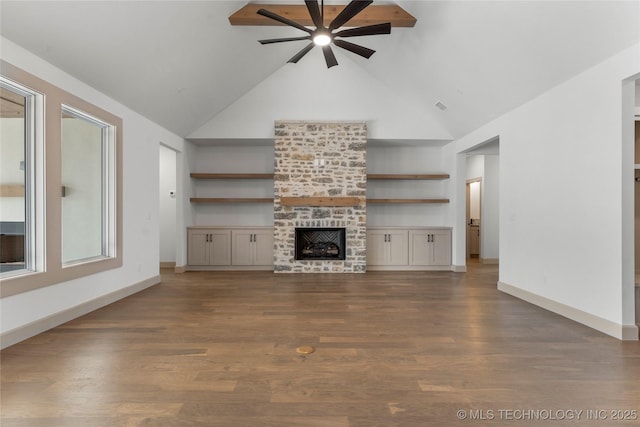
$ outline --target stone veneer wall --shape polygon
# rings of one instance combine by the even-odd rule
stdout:
[[[274,208],[274,272],[322,272],[349,273],[366,271],[366,141],[366,122],[321,122],[277,121],[275,125]],[[346,260],[295,261],[295,227],[346,227]],[[300,196],[325,196],[329,197],[356,196],[363,198],[362,205],[342,207],[281,206],[279,197],[295,197]],[[313,165],[316,159],[324,159],[324,166]]]

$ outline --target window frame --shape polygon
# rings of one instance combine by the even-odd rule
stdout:
[[[35,194],[35,246],[36,260],[34,271],[20,270],[23,274],[0,278],[0,298],[21,293],[121,267],[123,263],[122,232],[123,158],[123,122],[121,118],[56,86],[0,59],[0,75],[9,80],[34,92],[41,94],[42,106],[35,105],[36,154],[34,166]],[[111,225],[113,229],[111,244],[114,251],[107,256],[68,265],[62,265],[62,243],[61,146],[62,109],[63,105],[82,112],[112,126],[115,134],[113,162],[114,162],[114,181],[112,198],[113,204]],[[38,143],[44,153],[38,157]]]

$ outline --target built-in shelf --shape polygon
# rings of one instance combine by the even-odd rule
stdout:
[[[357,197],[280,197],[281,206],[330,206],[339,207],[356,206],[362,204],[365,199]],[[191,178],[203,180],[248,179],[274,179],[274,173],[190,173]],[[368,174],[367,179],[372,180],[443,180],[451,178],[449,174]],[[366,199],[367,203],[376,204],[444,204],[449,203],[449,199],[440,199],[408,198],[404,199],[390,198],[374,198]],[[210,198],[194,197],[189,199],[193,203],[272,203],[274,198]]]
[[[190,176],[195,179],[274,179],[274,173],[191,173]],[[451,178],[449,174],[368,174],[367,177],[370,180],[442,180]]]
[[[281,200],[281,206],[328,206],[339,207],[356,206],[361,204],[363,199],[356,197],[283,197]],[[191,203],[271,203],[273,202],[273,198],[202,198],[194,197],[189,199]],[[449,199],[366,199],[367,203],[374,204],[444,204],[449,203]]]
[[[449,174],[368,174],[366,179],[373,180],[442,180],[451,178]]]
[[[191,203],[273,203],[273,198],[203,198],[193,197],[189,199]]]
[[[449,199],[406,199],[384,198],[386,199],[379,198],[374,199],[367,199],[367,203],[374,204],[444,204],[449,203]]]
[[[273,179],[275,174],[271,173],[191,173],[190,176],[195,179]]]

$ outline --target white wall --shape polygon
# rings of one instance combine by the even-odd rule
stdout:
[[[286,64],[238,100],[188,136],[189,139],[226,138],[264,139],[274,137],[274,120],[309,120],[366,121],[368,139],[451,140],[451,136],[434,117],[434,108],[418,98],[398,94],[347,57],[341,58],[339,67],[326,68],[322,55],[310,55],[297,64]]]
[[[481,142],[500,136],[500,283],[501,289],[618,337],[637,337],[633,312],[633,208],[628,201],[633,200],[632,157],[628,155],[633,138],[623,128],[622,124],[633,120],[633,103],[628,106],[626,100],[629,94],[633,97],[633,86],[622,81],[640,72],[640,44],[625,50],[459,140],[456,145],[459,153]]]
[[[123,267],[86,277],[7,297],[0,300],[1,310],[1,333],[7,333],[58,314],[141,283],[159,281],[159,247],[158,178],[159,170],[158,145],[159,141],[171,146],[181,148],[184,143],[183,139],[171,133],[115,101],[7,40],[2,38],[2,56],[4,60],[118,116],[123,119],[123,178],[124,182],[123,207]]]
[[[484,155],[473,155],[468,157],[467,156],[467,160],[466,169],[467,167],[466,178],[467,180],[479,178],[482,178],[484,174]]]

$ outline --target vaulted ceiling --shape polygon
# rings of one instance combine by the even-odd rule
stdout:
[[[360,109],[371,115],[368,91],[381,94],[374,103],[390,97],[395,110],[406,104],[411,120],[430,122],[436,138],[458,138],[640,40],[640,5],[638,1],[400,1],[396,2],[418,19],[415,28],[394,28],[391,35],[363,37],[356,42],[378,51],[368,60],[349,53],[336,52],[340,66],[327,70],[317,48],[296,64],[285,64],[306,42],[295,42],[261,46],[256,40],[301,35],[299,30],[282,26],[266,27],[231,26],[227,17],[247,3],[243,1],[0,1],[0,33],[7,38],[184,138],[201,134],[222,118],[259,98],[262,109],[279,108],[291,96],[284,82],[294,80],[295,108],[312,110],[318,105],[335,105],[338,111]],[[443,112],[434,106],[439,100],[449,108]],[[302,0],[284,3],[303,4]],[[314,116],[313,111],[300,116]]]

